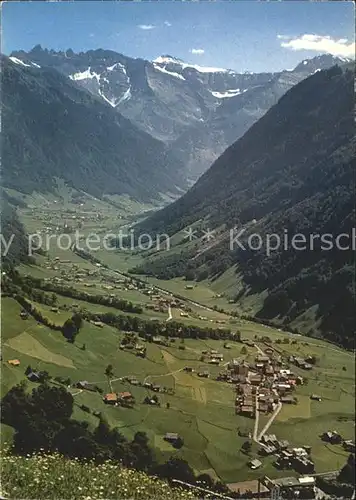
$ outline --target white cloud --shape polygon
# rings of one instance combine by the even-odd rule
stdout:
[[[168,27],[171,27],[173,25],[168,21],[164,21],[164,25]]]
[[[329,53],[335,56],[355,58],[355,42],[350,42],[346,39],[335,39],[329,36],[323,36],[312,34],[305,34],[297,38],[293,38],[289,37],[290,39],[281,43],[282,47],[291,49],[295,51],[302,50],[307,50],[326,53]]]
[[[287,40],[291,39],[292,37],[288,35],[286,35],[278,34],[277,37],[278,39]]]
[[[142,24],[138,25],[138,28],[142,30],[150,30],[155,29],[155,26],[151,24]]]
[[[196,49],[194,48],[190,50],[191,53],[195,55],[200,55],[204,54],[205,50],[203,49]]]

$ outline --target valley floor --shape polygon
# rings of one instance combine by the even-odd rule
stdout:
[[[144,308],[139,318],[164,322],[177,320],[183,324],[239,331],[243,340],[249,341],[249,345],[231,341],[227,349],[224,340],[178,339],[165,345],[145,341],[146,357],[142,358],[119,346],[125,334],[113,327],[85,322],[74,344],[67,343],[60,332],[52,330],[31,318],[21,319],[21,305],[12,297],[2,297],[2,396],[13,386],[26,378],[24,372],[29,364],[33,369],[47,370],[52,377],[70,378],[72,386],[68,388],[75,400],[74,418],[88,421],[92,427],[98,424],[93,412],[103,412],[110,425],[119,427],[129,439],[138,431],[145,431],[160,460],[164,461],[173,455],[183,457],[199,473],[205,472],[228,483],[257,478],[263,475],[271,477],[290,476],[291,470],[279,470],[273,465],[274,457],[259,457],[257,444],[253,442],[249,454],[242,452],[241,448],[247,438],[239,435],[253,433],[254,419],[235,414],[235,385],[216,380],[216,376],[235,358],[253,363],[257,355],[266,348],[262,336],[286,358],[290,356],[315,356],[318,362],[309,372],[293,366],[293,371],[307,381],[296,389],[297,405],[283,404],[268,430],[282,440],[286,439],[295,447],[309,444],[317,473],[338,470],[344,465],[348,455],[342,445],[322,442],[320,435],[327,431],[338,431],[345,440],[354,438],[355,429],[354,418],[355,362],[352,354],[320,340],[291,334],[230,316],[233,306],[204,283],[190,290],[182,280],[163,281],[147,279],[147,288],[139,287],[134,279],[128,283],[126,273],[138,257],[134,255],[101,251],[95,254],[107,268],[85,260],[71,251],[51,248],[47,256],[36,256],[36,265],[19,267],[20,273],[74,288],[79,292],[122,298]],[[70,298],[56,293],[56,308],[33,302],[35,307],[54,323],[60,325],[76,311],[84,308],[94,313],[136,314],[119,311],[105,305]],[[131,392],[135,400],[134,408],[114,407],[103,403],[102,395],[75,387],[80,380],[95,384],[105,392]],[[28,231],[35,231],[64,218],[52,205],[52,213],[45,208],[21,212]],[[106,214],[104,219],[90,220],[84,228],[86,232],[111,230],[116,222],[110,207],[104,209],[95,206],[96,213]],[[179,307],[169,308],[146,293],[152,284],[153,294],[162,298],[166,296],[159,288],[180,296]],[[162,390],[158,394],[159,408],[143,402],[153,392],[142,385],[148,382],[159,385]],[[214,366],[202,359],[202,352],[212,350],[224,354],[220,366]],[[163,438],[167,432],[177,433],[184,438],[184,446],[178,451]],[[3,441],[11,441],[12,428],[3,425]],[[262,466],[255,471],[247,463],[254,458],[261,458]],[[260,414],[258,429],[260,433],[271,415]],[[115,376],[109,384],[104,370],[110,363]],[[198,372],[209,371],[209,378],[198,377]],[[15,367],[7,362],[17,358],[21,364]],[[311,394],[319,394],[321,401],[311,400]],[[130,383],[127,378],[136,378],[140,385]],[[214,306],[223,307],[225,312],[214,311]],[[90,409],[90,413],[83,411],[83,405]],[[30,389],[37,384],[28,382]]]

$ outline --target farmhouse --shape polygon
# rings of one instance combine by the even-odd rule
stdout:
[[[124,400],[133,399],[133,397],[131,393],[127,391],[123,391],[125,392],[118,393],[120,394],[118,395],[120,399]]]
[[[258,363],[269,363],[270,359],[269,356],[260,355],[256,357],[255,361]]]
[[[101,328],[103,328],[105,325],[106,324],[100,321],[95,321],[93,322],[94,326]]]
[[[258,453],[261,455],[266,456],[274,454],[276,451],[276,447],[272,445],[266,445],[268,446],[261,447]]]
[[[171,443],[175,443],[177,442],[179,438],[179,434],[175,433],[166,433],[164,439],[165,440]]]
[[[31,381],[32,382],[40,382],[41,378],[41,374],[37,372],[33,371],[30,371],[27,375],[27,379]]]
[[[254,374],[249,376],[249,380],[252,385],[260,385],[262,383],[263,377],[261,374]]]
[[[339,444],[342,442],[342,438],[340,434],[335,431],[327,431],[329,432],[325,432],[322,436],[323,441],[329,442],[332,444]]]
[[[346,440],[343,442],[343,446],[345,450],[351,453],[355,453],[355,441],[351,440]]]
[[[117,403],[118,401],[118,397],[116,393],[109,393],[104,396],[103,401],[107,404],[111,404],[113,405]]]
[[[258,480],[250,480],[252,481],[247,481],[236,483],[226,484],[230,491],[238,493],[241,495],[246,494],[252,493],[254,497],[259,498],[270,498],[270,490],[263,484]]]
[[[314,494],[313,487],[314,489],[315,480],[313,477],[306,476],[298,478],[292,477],[286,477],[275,479],[271,479],[267,477],[264,478],[263,482],[268,489],[278,488],[283,496],[287,498],[298,498],[299,494],[297,493],[302,490],[308,492],[308,494],[310,489],[310,496],[303,496],[303,498],[314,498]]]
[[[248,463],[248,464],[250,468],[254,470],[260,468],[262,466],[262,462],[260,460],[256,459],[252,460]]]
[[[13,366],[19,366],[20,364],[20,360],[16,359],[10,359],[12,360],[8,360],[8,364],[9,364]]]
[[[76,385],[77,388],[82,389],[88,390],[91,391],[96,391],[96,389],[93,384],[89,383],[90,382],[83,380],[85,381],[79,381]]]
[[[159,336],[155,336],[152,338],[152,342],[154,342],[154,343],[163,345],[165,342],[163,338]]]
[[[284,397],[282,396],[280,401],[283,403],[288,404],[296,404],[296,400],[293,397],[289,396],[284,396]]]
[[[238,411],[238,413],[245,416],[252,417],[254,416],[254,409],[253,405],[242,405]]]

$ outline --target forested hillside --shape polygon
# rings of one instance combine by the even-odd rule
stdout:
[[[221,156],[184,197],[144,222],[138,229],[153,232],[167,232],[172,235],[199,220],[210,229],[219,229],[219,239],[202,253],[200,247],[177,253],[150,259],[137,271],[150,273],[163,277],[186,275],[190,278],[202,276],[218,279],[225,270],[237,265],[237,273],[242,279],[242,285],[236,286],[235,300],[243,301],[247,295],[268,290],[268,297],[256,315],[260,318],[283,318],[288,325],[313,306],[317,306],[318,330],[330,339],[351,347],[353,343],[354,315],[354,294],[353,290],[354,254],[352,250],[323,249],[319,238],[315,239],[313,248],[298,251],[293,248],[274,250],[268,257],[265,246],[259,250],[242,249],[235,246],[230,251],[229,230],[235,227],[246,229],[241,240],[246,241],[250,233],[258,233],[264,241],[267,234],[276,233],[282,237],[286,231],[291,236],[301,232],[309,242],[310,234],[350,234],[355,221],[354,201],[355,189],[353,161],[355,154],[353,115],[353,71],[337,67],[318,72],[292,89],[238,141]],[[345,246],[352,240],[344,238],[340,245]]]
[[[167,153],[166,147],[162,143],[136,127],[112,108],[53,69],[12,63],[9,58],[2,56],[2,122],[3,128],[2,151],[2,181],[4,186],[29,194],[33,191],[46,192],[54,189],[56,177],[62,179],[73,187],[99,197],[105,194],[127,194],[141,201],[159,199],[161,192],[180,193],[179,188],[185,188],[185,182],[180,175],[181,165],[172,153]]]

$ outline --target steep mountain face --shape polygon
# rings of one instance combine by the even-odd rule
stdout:
[[[178,153],[186,168],[185,175],[194,179],[207,169],[216,158],[266,112],[291,87],[317,70],[327,68],[341,60],[330,56],[320,56],[297,66],[295,70],[278,73],[239,73],[232,70],[188,64],[169,55],[161,56],[153,61],[134,59],[112,51],[99,49],[77,54],[71,50],[57,52],[36,46],[28,53],[22,51],[14,52],[11,56],[16,63],[52,67],[102,100],[137,126],[154,137],[170,145],[170,150]]]
[[[6,193],[1,190],[0,195],[1,237],[2,235],[1,248],[1,261],[2,269],[15,266],[22,262],[29,262],[30,258],[28,255],[28,241],[23,227],[18,218],[15,208],[6,198]]]
[[[158,199],[161,193],[169,192],[177,196],[186,185],[181,175],[183,168],[180,162],[167,150],[165,145],[139,129],[115,110],[50,67],[39,68],[37,63],[19,62],[2,56],[2,181],[4,186],[26,192],[52,190],[55,184],[54,177],[61,178],[75,188],[97,196],[105,194],[127,194],[137,199],[146,200]]]
[[[315,328],[328,338],[350,347],[353,343],[354,319],[354,294],[352,290],[352,280],[354,269],[354,252],[351,247],[352,239],[352,228],[355,224],[354,196],[355,192],[353,162],[356,151],[353,116],[353,71],[337,67],[318,72],[289,90],[244,136],[230,147],[183,197],[170,206],[154,215],[137,228],[152,233],[163,232],[174,234],[199,221],[200,228],[215,229],[215,239],[208,244],[201,239],[187,249],[183,246],[180,253],[162,254],[148,260],[144,266],[136,271],[152,273],[161,277],[184,275],[190,278],[208,277],[216,280],[229,268],[236,269],[235,285],[230,288],[230,295],[242,304],[252,294],[268,292],[268,296],[255,313],[260,318],[282,320],[287,324],[296,324],[310,308],[316,307]],[[282,244],[273,251],[267,252],[267,237],[275,234],[280,237]],[[293,236],[300,233],[305,239],[302,251],[291,244]],[[342,250],[337,248],[336,237],[343,232],[351,236],[344,238],[340,246],[350,248]],[[328,234],[333,247],[320,241],[322,234]],[[240,247],[233,238],[240,230],[244,231],[238,239],[244,248]],[[312,234],[319,235],[310,243]],[[284,236],[290,238],[286,247]],[[255,238],[249,246],[249,237]],[[273,236],[273,246],[278,241]],[[230,233],[236,227],[239,231]],[[261,237],[262,245],[258,248]]]

